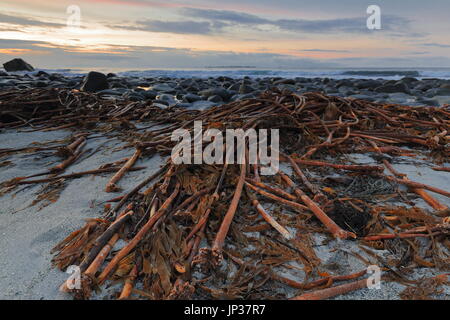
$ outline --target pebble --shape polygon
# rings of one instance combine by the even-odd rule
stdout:
[[[355,79],[309,78],[299,77],[292,79],[276,77],[258,78],[254,79],[247,77],[239,79],[234,79],[227,77],[194,78],[140,77],[123,77],[112,73],[104,74],[92,72],[85,76],[67,76],[57,73],[50,73],[40,70],[24,74],[8,73],[0,70],[0,90],[35,88],[57,88],[80,89],[92,92],[96,92],[103,97],[114,99],[129,99],[133,101],[151,101],[163,107],[174,106],[203,109],[207,107],[244,99],[255,98],[262,92],[268,89],[277,87],[281,90],[287,90],[300,94],[307,92],[320,92],[332,96],[347,97],[383,103],[393,103],[409,105],[440,106],[450,103],[450,81],[439,79],[427,79],[419,80],[410,75],[399,80],[367,79]]]

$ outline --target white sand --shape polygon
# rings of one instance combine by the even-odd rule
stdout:
[[[35,185],[14,195],[15,191],[0,198],[0,299],[72,299],[67,295],[59,294],[58,288],[68,275],[52,267],[50,250],[70,233],[83,226],[86,218],[99,217],[103,212],[103,206],[90,207],[92,201],[101,202],[118,196],[118,194],[104,192],[105,186],[112,174],[106,174],[102,176],[88,176],[77,179],[69,180],[58,201],[39,211],[39,204],[16,213],[12,213],[29,205],[36,197],[36,193],[41,189],[41,185]],[[36,160],[32,154],[19,154],[7,159],[17,165],[0,168],[0,182],[19,176],[23,176],[40,172],[61,161],[58,157],[50,157]],[[113,162],[130,156],[135,150],[128,149],[115,152],[111,149],[124,144],[116,140],[105,145],[110,150],[101,150],[88,159],[79,161],[68,169],[65,173],[78,172],[98,168],[102,163]],[[10,131],[1,134],[0,148],[17,148],[28,145],[34,141],[50,141],[70,136],[70,132],[53,132],[15,133]],[[146,166],[145,170],[128,173],[118,184],[125,190],[130,190],[139,182],[159,169],[161,159],[157,156],[150,160],[137,162],[136,166]],[[89,140],[86,148],[96,149],[105,139]],[[3,157],[0,161],[7,160]]]

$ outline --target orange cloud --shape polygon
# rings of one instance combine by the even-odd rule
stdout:
[[[124,5],[129,6],[129,5],[140,6],[156,7],[171,8],[184,7],[185,5],[163,2],[155,1],[131,0],[88,0],[89,4],[95,3],[108,4]]]
[[[0,53],[9,55],[24,54],[30,53],[34,50],[29,49],[15,48],[0,48]]]

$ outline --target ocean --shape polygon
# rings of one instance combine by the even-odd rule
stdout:
[[[256,78],[272,77],[293,78],[299,77],[310,78],[329,78],[338,79],[349,78],[372,79],[380,78],[390,80],[397,80],[406,77],[414,77],[418,79],[431,78],[450,79],[450,68],[398,69],[378,69],[363,68],[347,69],[301,69],[297,70],[293,69],[267,69],[232,67],[212,67],[214,68],[178,69],[172,68],[144,70],[128,70],[109,68],[110,69],[102,68],[96,69],[92,68],[86,69],[39,69],[48,72],[56,72],[61,73],[67,76],[71,75],[76,76],[83,75],[90,71],[98,71],[106,73],[113,72],[120,76],[133,77],[158,77],[181,78],[189,78],[193,77],[204,78],[224,76],[232,78],[241,78],[245,77]]]

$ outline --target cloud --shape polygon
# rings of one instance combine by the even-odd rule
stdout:
[[[220,22],[228,24],[236,24],[256,27],[262,25],[270,25],[284,31],[314,33],[328,33],[332,32],[345,33],[367,33],[366,16],[332,19],[319,19],[315,20],[301,19],[282,19],[272,20],[260,17],[256,15],[226,10],[216,10],[193,8],[183,8],[179,10],[183,15],[187,15],[191,17],[203,19],[212,22]],[[391,15],[382,15],[382,27],[383,31],[396,31],[399,35],[404,34],[403,30],[408,30],[408,26],[411,22],[410,20],[402,17]]]
[[[430,47],[445,48],[450,48],[450,44],[433,43],[423,43],[422,46]]]
[[[277,21],[273,24],[283,30],[292,31],[300,31],[310,33],[318,33],[339,32],[350,33],[363,31],[367,32],[367,29],[365,25],[365,20],[360,18],[348,18],[344,19],[339,19],[317,20],[301,20],[283,19]]]
[[[421,55],[430,54],[430,52],[426,51],[415,51],[411,52],[407,52],[407,54],[416,55]]]
[[[367,33],[371,32],[367,28],[365,17],[355,17],[353,18],[323,19],[317,20],[289,19],[276,20],[273,24],[283,30],[294,31],[298,32],[299,31],[310,33],[328,33],[332,32],[337,33]],[[405,30],[410,23],[410,20],[401,17],[384,15],[382,18],[382,31],[394,31]]]
[[[208,22],[186,21],[171,21],[149,20],[139,21],[138,20],[136,28],[141,31],[160,32],[166,33],[187,34],[208,34],[212,32],[213,28],[212,23]]]
[[[169,1],[160,1],[140,0],[81,0],[90,4],[97,4],[95,3],[107,5],[136,6],[149,7],[153,8],[158,7],[165,8],[178,7],[182,6],[181,4],[173,3],[169,3]]]
[[[0,39],[0,49],[8,47],[8,53],[11,48],[31,50],[37,54],[27,55],[27,61],[38,68],[111,68],[111,61],[114,61],[114,68],[136,69],[151,68],[202,68],[221,65],[246,65],[261,68],[308,68],[312,67],[323,68],[337,66],[336,64],[313,59],[305,59],[282,54],[264,53],[239,53],[228,51],[193,51],[189,49],[182,49],[147,46],[118,46],[113,44],[101,51],[96,52],[79,46],[64,46],[56,47],[49,43],[38,41],[4,40]],[[0,51],[0,60],[5,59]]]
[[[0,23],[10,24],[14,25],[27,26],[49,27],[56,27],[58,28],[67,26],[64,24],[56,23],[39,20],[31,17],[27,17],[1,13],[0,16]]]
[[[0,48],[6,48],[4,47],[12,46],[22,48],[28,48],[35,45],[48,43],[47,42],[41,41],[24,40],[12,39],[0,39]]]
[[[221,22],[195,21],[190,20],[184,21],[171,21],[153,20],[147,19],[149,20],[141,20],[131,24],[130,23],[114,24],[115,25],[106,24],[107,27],[118,30],[142,31],[145,32],[171,33],[178,34],[198,34],[203,35],[221,32],[223,28],[227,26],[227,24]]]
[[[120,46],[112,44],[106,45],[104,49],[92,49],[80,46],[55,46],[50,43],[39,41],[12,40],[0,39],[0,63],[11,59],[10,53],[15,52],[19,56],[26,53],[26,60],[37,68],[69,69],[88,68],[114,71],[111,68],[120,68],[124,70],[166,68],[202,68],[214,66],[229,66],[234,65],[251,66],[263,70],[285,68],[293,70],[300,69],[329,69],[333,68],[360,67],[366,68],[373,67],[441,67],[450,67],[450,61],[448,57],[412,55],[400,57],[388,57],[370,58],[364,57],[325,59],[304,58],[281,54],[263,52],[253,53],[239,53],[228,51],[195,51],[185,48],[170,48],[154,46]]]
[[[255,15],[233,11],[225,10],[215,10],[192,8],[181,8],[181,13],[193,17],[210,20],[216,21],[229,22],[241,24],[251,24],[255,25],[260,24],[271,24],[271,21],[260,17]]]
[[[109,27],[117,29],[171,33],[186,34],[211,34],[223,32],[226,27],[239,26],[261,31],[260,26],[271,26],[273,30],[296,33],[317,34],[342,33],[342,34],[359,33],[365,33],[369,34],[374,32],[367,29],[366,20],[366,16],[331,19],[319,19],[315,20],[301,19],[276,19],[272,20],[251,14],[227,10],[216,10],[185,7],[177,10],[181,17],[186,20],[171,21],[153,20],[148,20],[138,21],[133,24],[111,25]],[[409,36],[419,37],[423,35],[415,33],[409,27],[411,21],[405,18],[391,15],[382,15],[382,32],[389,32],[391,36],[402,37]]]
[[[302,50],[296,50],[299,52],[311,52],[328,53],[348,53],[351,51],[347,50],[342,50],[324,49],[306,49]]]

